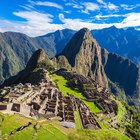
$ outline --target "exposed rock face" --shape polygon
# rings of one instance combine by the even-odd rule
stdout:
[[[62,56],[58,56],[56,60],[57,68],[58,69],[62,68],[66,68],[67,70],[71,70],[71,67],[67,59],[64,55],[60,55]]]
[[[99,85],[106,86],[107,86],[107,82],[105,73],[104,72],[103,65],[102,67],[101,49],[97,43],[95,39],[94,40],[88,28],[83,28],[73,36],[73,37],[67,45],[65,49],[64,49],[62,53],[68,60],[70,64],[73,68],[73,70],[80,74],[84,75],[85,76],[89,76],[93,78],[101,84]]]
[[[44,51],[45,50],[40,49],[36,51],[31,57],[28,63],[27,64],[26,68],[28,71],[32,71],[33,69],[37,68],[37,65],[41,63],[45,63],[46,59],[49,59]]]
[[[112,82],[117,84],[121,88],[125,91],[126,95],[128,95],[132,96],[137,95],[137,97],[140,93],[140,76],[140,70],[139,66],[138,66],[128,59],[126,59],[114,53],[110,53],[104,49],[103,48],[101,52],[102,54],[102,63],[104,67],[105,72],[107,76]]]

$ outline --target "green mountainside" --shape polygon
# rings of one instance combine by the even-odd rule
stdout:
[[[35,51],[41,48],[45,50],[47,53],[49,57],[54,57],[56,54],[57,53],[61,52],[63,48],[67,43],[70,39],[74,33],[74,31],[70,31],[66,29],[65,30],[59,31],[57,31],[53,33],[48,34],[44,36],[36,37],[30,37],[24,34],[15,32],[10,32],[0,33],[0,70],[0,83],[1,83],[6,79],[17,74],[20,71],[24,69],[28,61],[32,55]]]

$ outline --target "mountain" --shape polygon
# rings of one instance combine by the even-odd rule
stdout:
[[[46,35],[32,38],[24,34],[20,33],[9,32],[3,33],[0,34],[0,53],[1,51],[0,57],[1,55],[0,64],[0,82],[2,82],[6,79],[16,74],[21,70],[24,68],[32,54],[39,48],[43,48],[51,58],[55,56],[56,54],[60,54],[76,31],[74,31],[69,29],[65,29],[63,30],[59,30],[53,33],[50,33]],[[130,59],[137,64],[139,63],[139,39],[139,31],[132,29],[134,28],[122,29],[117,29],[116,27],[112,26],[112,27],[100,30],[95,30],[91,31],[94,37],[100,45],[101,47],[106,49],[110,52],[114,52],[122,56],[126,57]],[[70,67],[67,62],[67,61],[64,56],[62,58],[61,55],[57,61],[62,62],[63,60],[63,63],[55,63],[61,65],[60,67],[62,67],[64,62],[66,67],[70,70]]]
[[[109,52],[113,52],[120,55],[130,59],[135,63],[138,64],[140,64],[140,31],[133,29],[135,28],[119,29],[114,26],[111,27],[99,30],[93,30],[91,31],[93,35],[102,48],[104,48],[108,50]]]
[[[64,58],[68,60],[68,61],[71,66],[72,71],[74,71],[87,77],[88,76],[95,80],[97,82],[102,86],[107,87],[109,87],[111,82],[112,82],[119,86],[119,88],[123,89],[125,91],[126,95],[134,96],[135,95],[139,96],[139,84],[140,86],[139,79],[139,70],[140,70],[138,66],[128,59],[126,59],[116,54],[112,53],[110,53],[106,50],[101,48],[96,41],[92,36],[90,32],[87,28],[84,28],[79,31],[75,34],[62,52],[62,54],[58,57],[62,56],[61,55],[66,57]]]
[[[119,29],[114,26],[111,27],[98,30],[91,30],[91,32],[93,36],[99,44],[101,47],[106,49],[110,52],[113,52],[131,60],[135,63],[138,64],[140,64],[140,53],[139,55],[140,49],[140,31],[139,31],[134,28],[130,27],[125,29],[123,28]],[[56,54],[58,54],[62,52],[62,51],[70,40],[72,36],[76,33],[76,31],[68,29],[63,29],[65,30],[59,30],[53,33],[50,33],[41,37],[45,37],[46,35],[47,42],[50,42],[50,46],[54,46],[54,47],[56,50]],[[51,43],[52,42],[54,43]]]
[[[66,44],[72,36],[74,31],[66,29],[65,30],[59,31],[57,31],[53,33],[48,34],[44,36],[36,37],[33,38],[21,33],[11,32],[0,33],[0,76],[0,83],[4,81],[4,79],[6,79],[16,74],[25,67],[28,61],[31,56],[37,49],[42,48],[46,51],[49,57],[53,57],[63,49]]]
[[[35,83],[39,83],[37,82],[41,80],[44,75],[40,75],[40,68],[39,70],[40,66],[42,68],[46,68],[48,70],[52,70],[53,68],[52,64],[50,60],[46,54],[44,50],[40,49],[38,50],[32,55],[27,64],[24,70],[20,71],[17,75],[11,77],[5,80],[3,84],[0,86],[2,87],[11,85],[19,83],[26,83],[27,81],[30,82]]]
[[[103,49],[102,50],[102,64],[104,65],[104,69],[107,76],[112,82],[118,84],[120,88],[124,90],[126,94],[127,95],[131,96],[131,97],[136,95],[139,96],[140,92],[139,94],[140,79],[139,75],[140,70],[139,66],[138,66],[128,59],[122,57],[114,53],[110,53]]]
[[[63,29],[65,30],[57,30],[56,32],[50,33],[36,38],[42,39],[40,40],[45,40],[49,45],[55,48],[56,52],[56,54],[58,54],[62,52],[62,51],[65,47],[71,38],[75,33],[76,31],[68,29]]]
[[[103,67],[101,63],[101,49],[95,40],[92,36],[88,28],[83,28],[75,34],[62,52],[62,56],[63,55],[66,57],[70,64],[76,72],[85,76],[89,76],[93,78],[98,81],[101,85],[106,87],[106,76],[105,76]]]
[[[140,64],[140,53],[139,55],[140,49],[140,31],[139,31],[134,28],[130,27],[125,29],[123,28],[119,29],[114,26],[111,27],[98,30],[91,30],[91,32],[94,37],[101,47],[106,49],[110,52],[113,52],[131,60],[135,63],[138,64]],[[59,30],[53,33],[50,33],[41,37],[45,37],[46,35],[47,42],[50,42],[50,47],[51,46],[54,46],[56,49],[56,54],[58,54],[62,52],[62,51],[70,40],[72,36],[76,33],[76,31],[68,29],[63,29],[65,30]],[[51,42],[52,42],[54,43],[51,44]]]
[[[44,48],[47,53],[48,53],[50,57],[55,54],[55,50],[47,44],[47,42],[40,40],[37,38],[33,38],[27,36],[27,35],[20,33],[10,32],[6,32],[4,33],[0,33],[0,57],[1,55],[0,64],[0,82],[1,82],[5,79],[9,78],[9,77],[14,75],[18,72],[24,68],[27,63],[27,62],[31,56],[36,50],[40,48]]]

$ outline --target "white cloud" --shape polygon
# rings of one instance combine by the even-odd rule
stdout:
[[[114,5],[114,4],[109,2],[107,6],[109,10],[118,10],[120,8],[118,6]]]
[[[116,5],[110,2],[105,2],[102,0],[96,0],[99,4],[99,5],[95,3],[89,2],[85,2],[81,4],[84,5],[85,9],[83,10],[81,10],[81,12],[86,14],[90,14],[89,10],[90,11],[94,11],[101,10],[103,8],[108,10],[108,13],[110,11],[114,11],[112,10],[117,11],[119,10],[119,7]]]
[[[132,10],[138,7],[140,7],[140,4],[132,5],[121,4],[120,6],[124,9],[122,10]]]
[[[87,9],[79,11],[80,12],[86,14],[90,14],[88,10]]]
[[[22,11],[18,12],[13,12],[13,14],[17,16],[27,20],[29,23],[34,24],[41,24],[47,22],[49,22],[47,23],[54,21],[52,20],[53,16],[54,15],[49,14],[41,13],[34,11]]]
[[[140,26],[140,13],[128,13],[130,14],[126,14],[126,18],[122,21],[122,23],[121,27],[131,27]],[[118,25],[118,27],[119,27],[119,26]]]
[[[75,30],[78,30],[84,27],[86,27],[90,29],[99,29],[112,26],[112,24],[100,24],[92,23],[88,21],[85,21],[84,19],[84,21],[80,19],[75,19],[65,18],[63,14],[59,14],[59,19],[63,22],[62,27],[63,28],[67,28]]]
[[[129,27],[133,27],[140,26],[140,13],[128,13],[130,14],[120,15],[105,15],[105,17],[112,16],[112,17],[115,16],[113,17],[117,16],[115,17],[121,16],[125,17],[123,21],[119,23],[120,22],[116,23],[105,23],[101,24],[89,22],[84,20],[84,21],[80,19],[66,19],[63,14],[59,15],[60,20],[63,22],[62,28],[68,28],[76,30],[78,30],[84,27],[86,27],[90,29],[100,29],[112,26],[114,25],[119,28]]]
[[[102,0],[97,0],[97,2],[101,4],[106,5],[106,3]]]
[[[34,7],[32,5],[26,4],[24,5],[19,5],[20,7],[28,11],[32,10],[30,9],[34,9]]]
[[[35,2],[30,0],[29,2],[33,5],[44,6],[48,7],[52,7],[57,8],[63,10],[63,7],[60,5],[56,3],[52,2],[44,1],[46,2],[41,1],[37,1]]]
[[[96,20],[108,19],[114,17],[125,17],[125,15],[114,14],[104,15],[99,14],[99,15],[94,16],[94,18],[98,19]]]
[[[22,11],[18,12],[13,12],[13,14],[24,19],[26,21],[14,21],[4,20],[0,20],[0,25],[1,29],[0,30],[1,32],[10,31],[21,32],[26,34],[30,36],[36,36],[48,33],[54,31],[59,30],[57,29],[62,29],[62,27],[61,25],[52,23],[53,19],[53,16],[49,14],[41,13],[34,11]]]
[[[85,11],[88,11],[86,12],[91,11],[95,11],[100,9],[99,5],[95,3],[89,2],[85,2],[81,4],[85,6]]]
[[[68,3],[64,4],[67,6],[71,6],[76,9],[82,9],[84,7],[82,5],[75,3]]]
[[[91,22],[92,21],[83,20],[78,18],[74,19],[69,18],[65,18],[64,14],[60,14],[58,15],[59,19],[62,23],[60,24],[54,24],[53,21],[54,16],[46,13],[42,13],[34,11],[20,11],[18,12],[13,12],[13,14],[24,19],[26,21],[14,21],[4,20],[0,20],[0,30],[1,32],[8,31],[12,31],[21,32],[26,34],[30,36],[38,36],[51,32],[55,31],[59,29],[59,30],[63,29],[68,28],[75,30],[78,30],[84,27],[86,27],[90,29],[100,29],[112,26],[113,25],[114,25],[119,28],[128,27],[140,27],[140,13],[132,13],[121,15],[116,14],[104,15],[98,15],[92,18],[99,18],[97,19],[112,17],[117,17],[121,16],[125,18],[124,19],[122,22],[114,23],[109,23],[111,24],[105,23],[100,23],[102,24]]]
[[[70,14],[72,12],[70,11],[64,11],[65,13]]]

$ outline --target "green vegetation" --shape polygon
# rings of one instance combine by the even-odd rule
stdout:
[[[80,117],[79,112],[77,111],[74,112],[75,119],[76,129],[83,129],[82,123]]]
[[[67,140],[67,136],[61,131],[53,125],[51,124],[50,124],[46,126],[46,128],[48,131],[52,131],[51,132],[54,136],[60,138],[58,139]]]
[[[8,139],[11,140],[26,140],[24,139],[28,140],[31,140],[32,139],[35,132],[34,127],[32,126],[29,127],[19,132],[17,132],[12,136]]]
[[[107,139],[114,140],[130,140],[129,138],[119,132],[120,131],[109,129],[110,130],[105,129],[97,130],[88,130],[82,129],[81,122],[78,121],[79,116],[78,112],[75,112],[77,130],[64,128],[61,126],[60,126],[56,120],[46,120],[44,119],[32,120],[23,116],[17,114],[11,115],[4,115],[4,119],[5,120],[1,122],[3,133],[1,138],[3,139],[16,140],[32,140],[30,139],[39,140],[44,140],[48,139],[53,140],[61,140],[59,139],[66,140],[76,140],[74,139],[81,140],[86,140],[84,139],[93,140],[109,140]],[[14,130],[24,125],[27,125],[29,121],[33,123],[28,127],[20,131],[14,131],[14,133],[10,136],[9,134]],[[3,117],[1,114],[0,117],[0,118]]]
[[[119,131],[115,130],[109,130],[103,129],[105,130],[79,130],[75,133],[70,134],[69,136],[70,140],[87,140],[85,139],[90,140],[130,140],[128,137],[120,133]]]
[[[64,140],[68,140],[67,136],[63,131],[59,129],[54,125],[53,126],[53,122],[48,120],[48,122],[46,119],[44,124],[44,119],[34,120],[27,118],[18,114],[13,114],[15,115],[4,115],[4,119],[5,120],[1,121],[2,128],[2,136],[0,138],[4,139],[13,140],[32,140],[30,139],[39,140],[47,140],[45,139],[58,140],[62,139]],[[22,130],[18,131],[17,130],[19,127],[27,125],[29,121],[33,123],[32,124],[26,128]],[[3,117],[0,113],[0,120],[2,120]]]
[[[40,63],[38,63],[36,68],[44,68],[48,70],[49,71],[54,71],[54,67],[51,63],[48,57],[46,55],[46,60],[44,62]]]
[[[53,140],[57,140],[59,139],[55,137],[51,132],[46,130],[47,129],[41,128],[40,128],[37,134],[36,139],[37,140],[46,140],[44,139]]]
[[[85,98],[80,91],[71,89],[69,86],[68,88],[67,81],[64,77],[56,75],[57,74],[53,74],[52,76],[51,74],[51,77],[54,83],[60,90],[61,91],[62,91],[65,96],[68,96],[67,92],[68,93],[69,93],[74,95],[79,98],[84,99],[85,99]]]
[[[118,106],[118,110],[116,118],[117,118],[119,124],[123,119],[124,115],[126,111],[125,107],[124,106],[120,101],[116,100],[115,100]]]
[[[125,104],[127,111],[127,119],[129,119],[129,120],[126,124],[125,122],[126,127],[126,131],[128,135],[132,137],[132,138],[136,140],[140,140],[140,110],[139,109],[135,109],[135,108],[130,106],[126,104]]]
[[[29,119],[18,114],[14,114],[16,115],[5,115],[2,122],[1,127],[2,135],[7,134],[8,134],[13,130],[21,126],[28,124],[31,120],[32,119]]]
[[[85,100],[83,100],[83,101],[91,111],[95,113],[102,112],[102,110],[101,110],[96,106],[94,102],[89,101]]]

